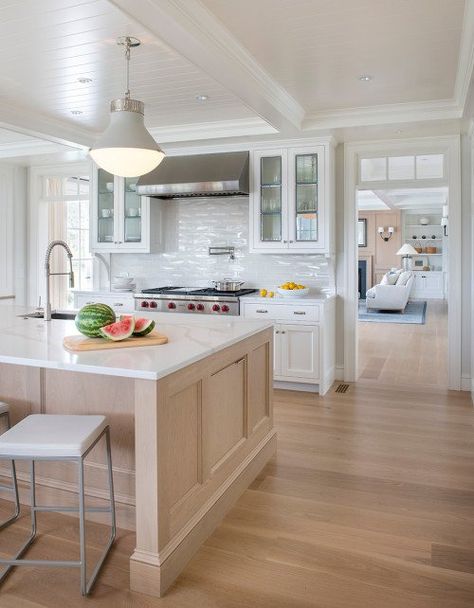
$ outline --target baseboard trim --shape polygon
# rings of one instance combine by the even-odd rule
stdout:
[[[344,381],[344,366],[342,365],[336,365],[335,370],[335,380],[338,381]]]
[[[461,378],[461,391],[472,391],[474,386],[474,379],[470,378],[472,377],[467,375],[462,375]]]
[[[273,384],[274,389],[287,390],[292,390],[296,391],[305,392],[319,393],[319,384],[300,383],[292,382],[274,381]]]

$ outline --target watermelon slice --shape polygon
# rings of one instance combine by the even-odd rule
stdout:
[[[152,332],[155,327],[155,321],[147,318],[136,318],[131,315],[121,315],[119,320],[123,320],[131,318],[135,318],[135,327],[133,335],[137,337],[142,337],[147,335]]]
[[[135,321],[132,315],[119,321],[108,325],[103,327],[99,331],[101,336],[107,339],[114,341],[120,341],[128,338],[132,336],[135,328]]]
[[[155,327],[155,321],[150,319],[144,318],[135,318],[135,328],[133,334],[134,336],[141,337],[145,336],[152,332]]]

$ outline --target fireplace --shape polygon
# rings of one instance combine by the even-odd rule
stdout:
[[[366,299],[367,285],[367,260],[358,260],[358,289],[359,299]]]

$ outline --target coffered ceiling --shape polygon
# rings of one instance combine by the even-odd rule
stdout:
[[[133,96],[146,102],[146,124],[160,142],[278,133],[289,137],[328,129],[431,120],[457,120],[461,116],[473,66],[474,0],[40,0],[0,0],[0,126],[68,145],[89,146],[108,121],[109,100],[122,95],[124,86],[122,49],[115,44],[116,37],[128,34],[139,38],[143,44],[131,54],[131,87]],[[360,75],[370,75],[370,80],[360,81]],[[202,102],[196,98],[202,94],[208,98]]]

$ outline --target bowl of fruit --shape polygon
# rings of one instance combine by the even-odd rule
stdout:
[[[306,296],[309,292],[309,288],[303,285],[290,281],[283,284],[277,288],[278,293],[283,296],[290,297],[301,297]]]

